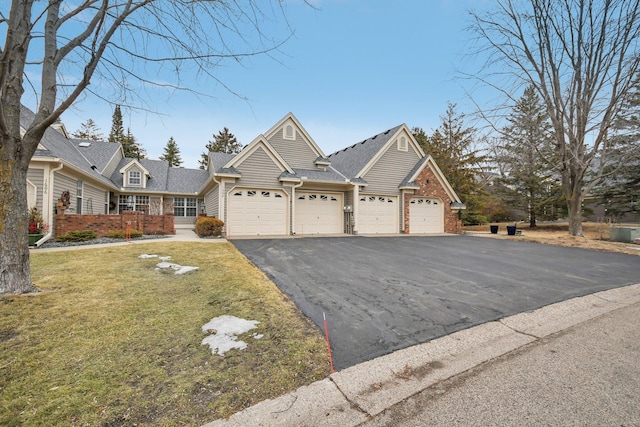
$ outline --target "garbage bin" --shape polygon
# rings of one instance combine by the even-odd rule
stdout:
[[[496,234],[498,233],[499,225],[490,225],[490,230],[491,234]]]
[[[516,226],[514,225],[512,226],[507,226],[507,234],[511,236],[512,236],[516,235]]]

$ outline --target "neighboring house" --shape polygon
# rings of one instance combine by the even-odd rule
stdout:
[[[57,203],[64,191],[69,193],[70,204],[64,214],[116,214],[131,210],[160,214],[173,209],[176,227],[191,227],[200,213],[221,218],[225,223],[226,236],[334,234],[457,233],[461,231],[458,211],[465,208],[433,160],[422,151],[406,125],[401,125],[330,155],[326,156],[292,114],[288,114],[264,134],[259,136],[236,155],[210,152],[208,170],[171,168],[166,161],[125,158],[120,144],[100,141],[87,141],[70,138],[60,123],[47,130],[30,164],[27,187],[30,207],[36,206],[47,222],[52,223]],[[35,115],[23,107],[22,123],[30,123]]]
[[[102,141],[90,141],[70,138],[61,122],[57,123],[46,131],[30,163],[27,176],[28,207],[37,207],[46,222],[55,226],[53,221],[57,203],[67,191],[70,203],[64,210],[64,214],[116,214],[132,210],[158,214],[174,210],[176,227],[193,225],[199,213],[205,208],[199,191],[208,179],[207,171],[176,168],[170,168],[167,162],[156,160],[125,158],[121,144]],[[24,107],[21,112],[21,123],[26,124],[33,122],[34,113]],[[52,236],[48,235],[42,241]]]
[[[401,125],[327,156],[322,151],[291,112],[284,117],[263,135],[259,136],[235,156],[219,153],[210,153],[208,170],[210,177],[203,189],[206,212],[223,220],[226,224],[227,237],[252,235],[329,234],[459,233],[461,229],[458,211],[464,207],[433,159],[424,153],[405,124]]]

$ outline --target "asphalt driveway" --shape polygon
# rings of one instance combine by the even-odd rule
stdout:
[[[324,311],[327,317],[335,367],[339,370],[393,351],[427,341],[462,329],[578,296],[640,282],[640,257],[531,243],[466,236],[408,237],[364,237],[234,240],[233,244],[272,279],[322,331]]]

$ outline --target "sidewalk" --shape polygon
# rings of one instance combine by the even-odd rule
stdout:
[[[111,243],[95,244],[47,248],[48,247],[32,248],[31,251],[35,251],[36,253],[75,250],[100,248],[114,246],[121,246],[133,244],[141,244],[157,242],[169,242],[173,241],[186,242],[217,243],[227,242],[227,240],[223,238],[201,238],[191,229],[176,229],[176,234],[174,235],[163,236],[156,239],[133,240]]]
[[[573,299],[471,328],[360,364],[336,373],[325,379],[273,400],[267,400],[234,415],[228,420],[210,422],[203,427],[260,426],[333,426],[534,425],[640,425],[640,283]]]

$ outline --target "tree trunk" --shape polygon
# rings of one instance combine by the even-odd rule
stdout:
[[[20,166],[18,162],[11,153],[12,142],[5,136],[0,147],[0,198],[1,202],[0,209],[0,294],[9,293],[17,294],[32,292],[39,290],[31,283],[28,241],[28,216],[26,178],[27,167]]]
[[[582,220],[582,195],[573,193],[571,198],[567,202],[568,211],[569,219],[569,235],[574,236],[583,237]]]

